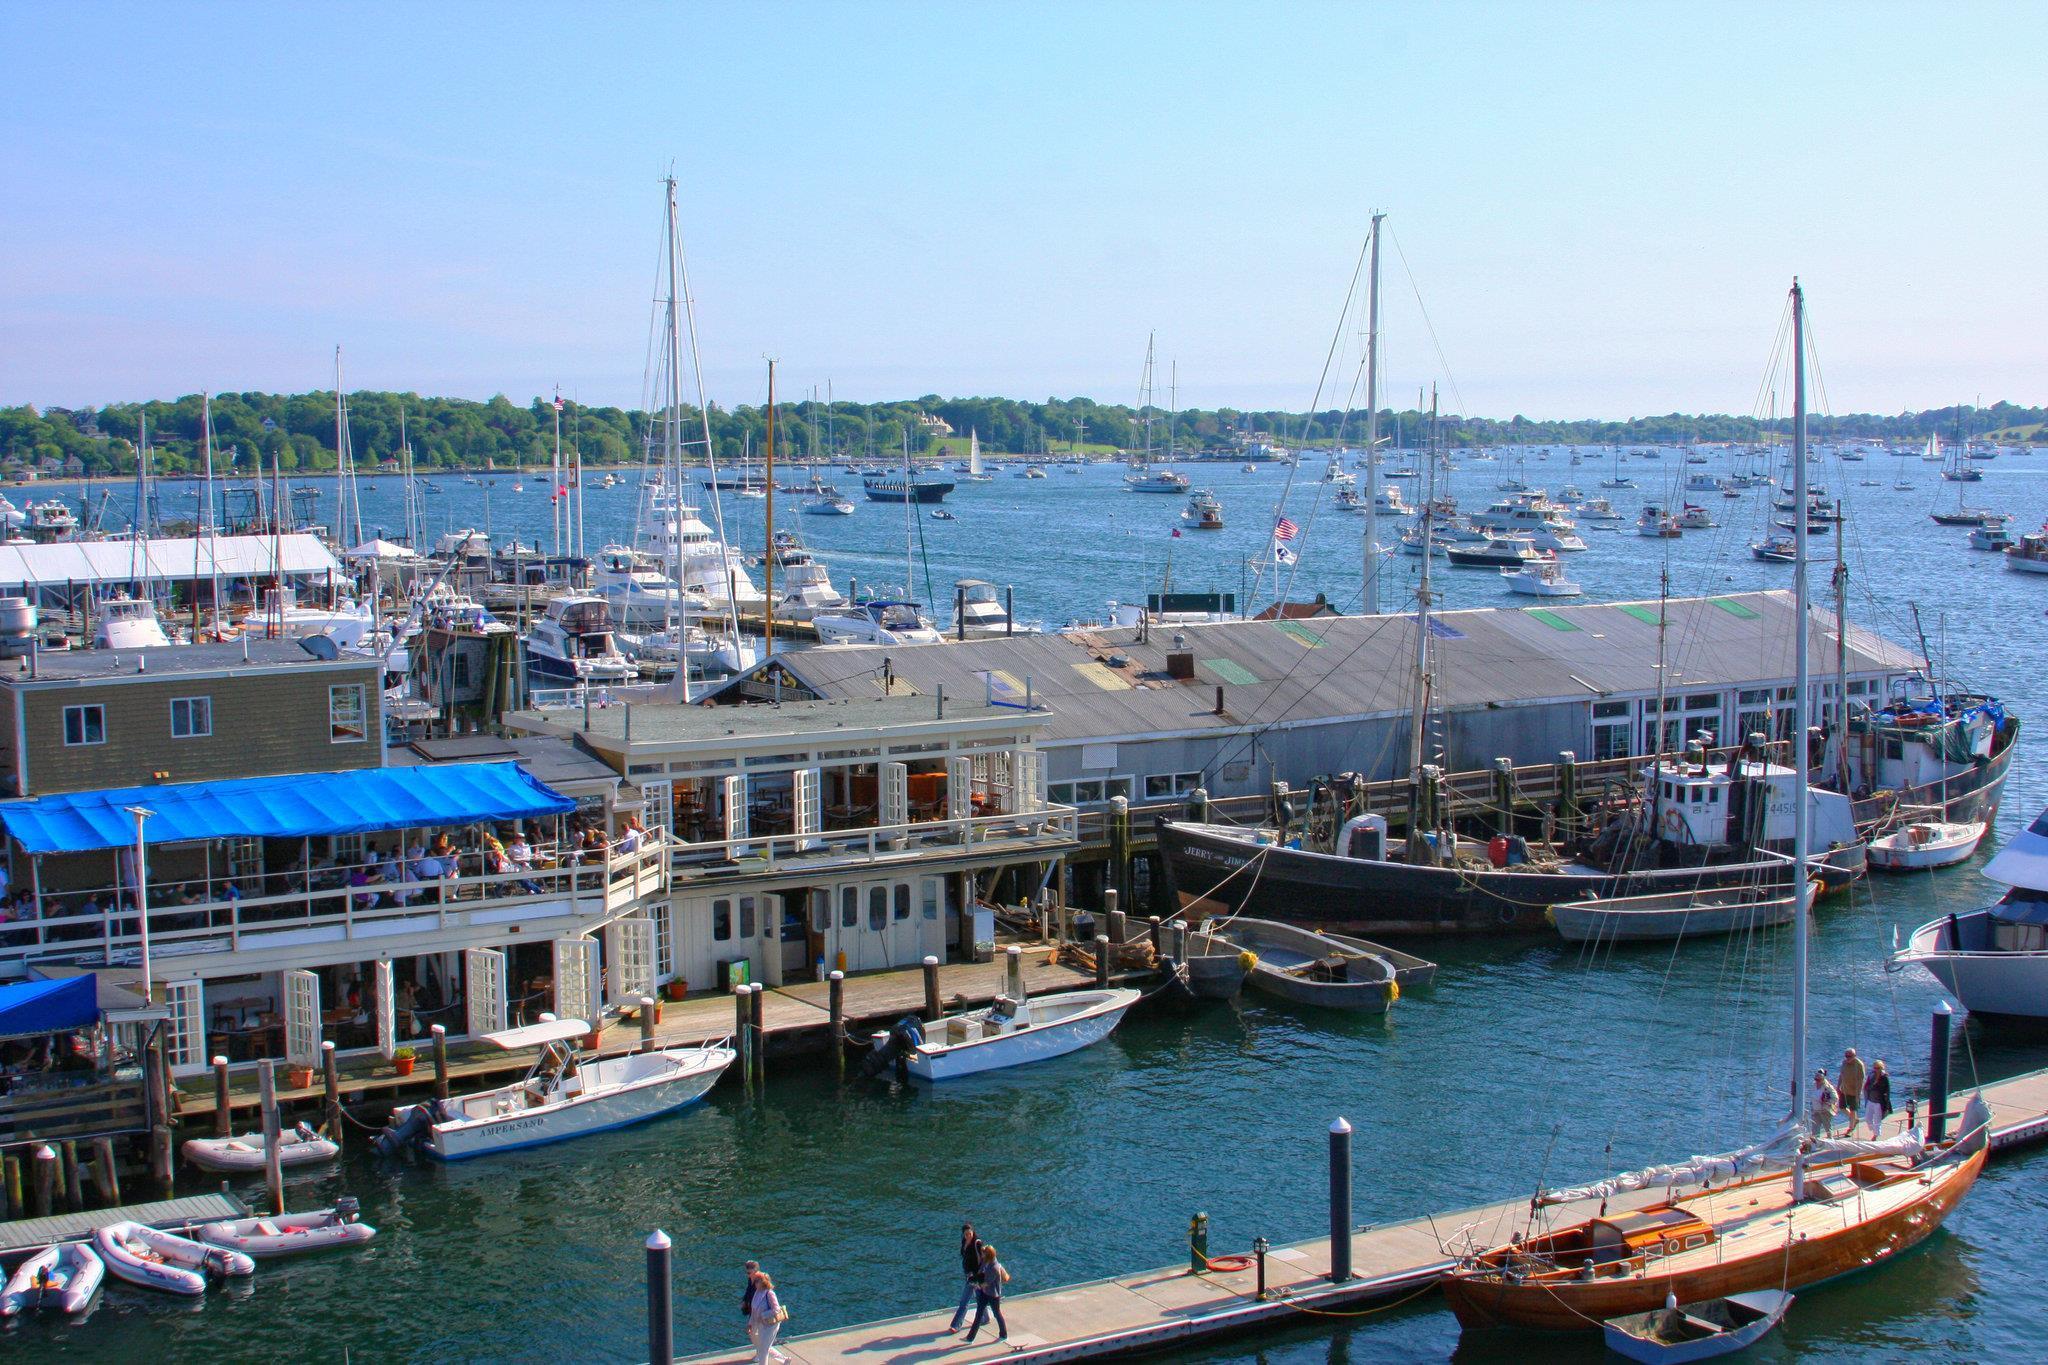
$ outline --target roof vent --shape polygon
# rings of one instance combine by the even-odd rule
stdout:
[[[1178,681],[1191,681],[1195,676],[1193,652],[1169,652],[1166,657],[1166,669],[1168,676]]]

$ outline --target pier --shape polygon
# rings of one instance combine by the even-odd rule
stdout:
[[[1356,1320],[1376,1310],[1392,1309],[1429,1292],[1456,1260],[1441,1244],[1468,1228],[1480,1245],[1504,1241],[1527,1215],[1529,1200],[1525,1195],[1496,1203],[1353,1230],[1338,1259],[1349,1258],[1350,1277],[1332,1278],[1332,1239],[1315,1239],[1230,1257],[1215,1251],[1206,1270],[1169,1266],[1005,1297],[1004,1310],[1012,1329],[1008,1341],[994,1341],[992,1322],[971,1347],[948,1332],[951,1307],[785,1338],[776,1344],[799,1365],[924,1365],[928,1362],[1069,1361],[1138,1353],[1322,1318]],[[2048,1068],[1956,1094],[1951,1112],[1978,1093],[1992,1109],[1990,1144],[1993,1157],[2048,1138]],[[738,1365],[752,1359],[753,1351],[736,1347],[687,1357],[688,1365]],[[1660,1187],[1613,1197],[1607,1208],[1623,1211],[1661,1203],[1668,1194]],[[1599,1200],[1554,1206],[1554,1221],[1566,1223],[1597,1213]]]

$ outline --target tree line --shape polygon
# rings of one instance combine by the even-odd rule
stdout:
[[[1168,411],[1078,398],[1023,399],[925,397],[876,403],[799,401],[777,404],[778,456],[830,459],[958,454],[943,438],[975,433],[990,454],[1050,454],[1079,449],[1214,455],[1257,439],[1312,446],[1363,442],[1364,414],[1336,409],[1313,413],[1230,409]],[[501,394],[485,401],[366,391],[347,395],[349,445],[360,469],[395,458],[403,440],[420,470],[542,466],[554,458],[557,410],[546,397],[517,405]],[[28,468],[101,477],[134,473],[138,434],[146,428],[154,472],[197,473],[204,461],[202,399],[192,396],[76,409],[0,406],[0,472]],[[334,469],[337,429],[334,393],[223,393],[211,398],[215,471],[245,475],[277,466],[288,472]],[[1790,424],[1736,416],[1672,414],[1619,421],[1441,416],[1438,439],[1453,447],[1543,444],[1634,445],[1783,440]],[[1919,442],[1927,437],[2033,428],[2029,440],[2048,440],[2048,409],[2000,402],[1985,408],[1951,406],[1891,416],[1860,414],[1812,417],[1809,430],[1820,441],[1865,438]],[[561,447],[594,467],[638,463],[666,437],[658,414],[565,402],[559,414]],[[712,442],[722,462],[759,459],[765,444],[766,406],[714,407],[709,412]],[[1397,448],[1416,448],[1428,442],[1428,414],[1390,409],[1380,414],[1380,435]],[[691,408],[683,413],[682,436],[689,458],[702,459],[702,419]]]

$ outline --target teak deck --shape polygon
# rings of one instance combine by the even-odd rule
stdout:
[[[1157,1269],[1008,1297],[1003,1306],[1012,1331],[1006,1343],[985,1334],[970,1347],[946,1332],[952,1308],[805,1334],[777,1342],[797,1365],[960,1365],[994,1360],[1044,1362],[1084,1359],[1138,1352],[1259,1328],[1291,1325],[1327,1313],[1355,1314],[1373,1304],[1387,1305],[1429,1291],[1452,1262],[1436,1240],[1470,1225],[1479,1241],[1499,1240],[1525,1217],[1527,1196],[1428,1218],[1362,1228],[1353,1235],[1353,1279],[1341,1286],[1328,1282],[1329,1242],[1324,1238],[1270,1250],[1267,1260],[1268,1301],[1256,1299],[1256,1271],[1191,1275],[1182,1267]],[[1980,1092],[1993,1110],[1991,1144],[1994,1153],[2048,1137],[2048,1068],[1984,1087]],[[737,1346],[688,1358],[692,1365],[741,1365],[753,1352]],[[1608,1207],[1616,1212],[1662,1202],[1660,1189],[1615,1198]],[[1597,1211],[1597,1201],[1556,1207],[1552,1225],[1568,1223]],[[1211,1247],[1212,1257],[1249,1249]],[[1961,1092],[1952,1104],[1958,1112],[1970,1092]]]

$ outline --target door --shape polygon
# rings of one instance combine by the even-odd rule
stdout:
[[[208,1064],[205,1048],[202,981],[194,980],[165,983],[164,989],[169,1015],[166,1038],[170,1064],[174,1069],[200,1069]]]
[[[1018,750],[1014,755],[1011,809],[1019,813],[1032,813],[1043,808],[1043,766],[1041,753],[1034,749]]]
[[[393,967],[390,960],[384,959],[373,963],[372,990],[377,1046],[384,1059],[388,1061],[393,1058],[397,1046],[395,1008],[395,993]]]
[[[468,1032],[473,1036],[504,1030],[507,1026],[506,960],[503,951],[489,949],[466,949],[463,956]]]
[[[973,798],[977,785],[975,771],[976,762],[972,757],[961,756],[947,759],[946,815],[950,821],[964,821],[974,814]]]
[[[618,957],[614,1003],[633,1003],[654,993],[655,926],[652,920],[641,915],[622,919],[615,924],[615,941]]]
[[[712,937],[712,897],[694,896],[678,900],[675,925],[677,942],[672,970],[684,980],[686,989],[712,989],[719,984],[715,979],[716,950]]]
[[[225,846],[228,879],[241,885],[242,892],[246,895],[259,894],[262,869],[262,857],[260,841],[252,837],[226,839]]]
[[[285,1055],[288,1062],[298,1066],[311,1067],[320,1065],[322,1027],[319,977],[311,971],[293,970],[284,973],[285,1001]]]
[[[595,942],[589,938],[579,936],[554,940],[552,944],[554,975],[555,1013],[559,1019],[575,1018],[594,1023],[595,992],[593,988],[596,966]]]
[[[799,850],[811,850],[822,846],[823,840],[804,837],[817,834],[821,830],[820,775],[816,768],[797,770],[793,775],[793,829],[798,838],[797,846]]]
[[[907,766],[899,762],[884,762],[880,768],[880,799],[879,824],[886,829],[893,829],[890,842],[899,848],[908,838],[902,827],[908,824],[909,819]]]
[[[673,785],[670,780],[643,780],[640,785],[644,800],[643,825],[650,838],[658,834],[664,839],[673,838]]]
[[[747,801],[747,782],[745,776],[729,776],[722,779],[726,837],[733,842],[728,855],[735,857],[744,856],[748,851],[743,843],[750,835],[749,812]]]

